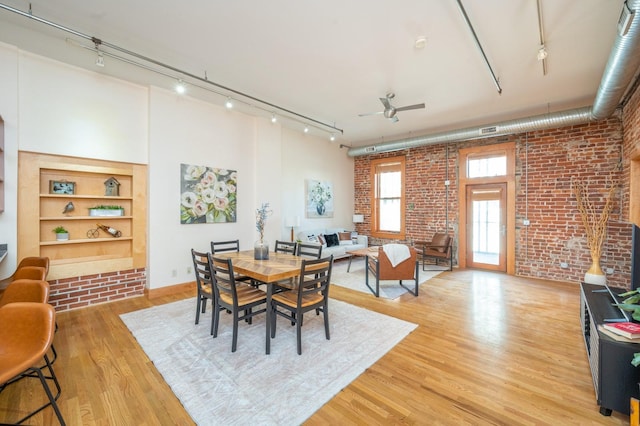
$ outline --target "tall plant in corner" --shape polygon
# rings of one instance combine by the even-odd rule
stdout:
[[[611,181],[607,187],[603,199],[602,194],[593,194],[589,192],[589,185],[573,177],[571,180],[571,188],[577,202],[577,207],[580,214],[581,220],[586,232],[587,244],[589,248],[592,261],[591,266],[585,276],[585,282],[591,282],[600,284],[604,284],[604,274],[600,265],[600,260],[602,252],[602,247],[605,239],[608,220],[614,205],[617,182]]]

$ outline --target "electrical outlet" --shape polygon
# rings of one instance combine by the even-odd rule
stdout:
[[[190,266],[189,265],[186,269],[187,274],[191,274],[192,272],[192,267]]]
[[[561,262],[560,265],[561,268],[564,269],[568,269],[569,267],[568,263],[566,262]]]
[[[525,226],[529,226],[530,224],[530,220],[528,219],[524,219],[523,221],[523,225]]]
[[[444,185],[446,186],[450,186],[450,180],[445,180]]]

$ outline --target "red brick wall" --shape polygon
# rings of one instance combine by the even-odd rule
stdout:
[[[365,214],[365,223],[358,225],[358,232],[368,233],[370,221],[370,187],[369,164],[371,159],[406,154],[407,162],[407,240],[429,239],[434,232],[444,229],[447,222],[450,233],[454,236],[457,249],[458,223],[458,150],[463,147],[493,144],[512,141],[516,143],[516,275],[577,282],[582,279],[591,262],[584,232],[571,190],[571,177],[576,176],[589,181],[591,190],[604,191],[607,175],[620,179],[621,185],[613,212],[610,216],[601,264],[603,268],[613,268],[614,273],[608,276],[608,282],[615,286],[628,287],[630,276],[630,238],[631,228],[628,222],[628,204],[629,180],[619,166],[629,159],[623,157],[622,124],[621,117],[617,115],[601,122],[496,138],[457,143],[426,146],[402,151],[355,158],[355,212]],[[639,122],[637,111],[638,95],[637,90],[634,98],[636,114],[632,125],[637,135]],[[530,219],[531,226],[521,226],[524,218]],[[443,184],[447,178],[451,182],[447,192]],[[371,245],[387,242],[371,238]],[[625,136],[631,131],[625,118]],[[566,270],[560,267],[561,261],[570,264]],[[445,162],[447,147],[449,161]],[[444,203],[448,192],[448,204]]]
[[[61,311],[79,308],[143,294],[146,284],[146,272],[144,268],[121,271],[49,281],[51,290],[50,301],[57,311]]]

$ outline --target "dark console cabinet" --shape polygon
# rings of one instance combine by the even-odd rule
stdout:
[[[593,379],[597,402],[600,407],[600,413],[604,415],[611,415],[611,409],[625,414],[630,414],[630,397],[639,398],[640,368],[633,367],[630,362],[635,352],[640,352],[640,344],[621,342],[615,340],[597,331],[597,326],[608,320],[622,319],[623,315],[613,304],[612,296],[603,286],[581,283],[581,305],[580,310],[582,330]],[[615,294],[622,293],[624,289],[611,289]]]

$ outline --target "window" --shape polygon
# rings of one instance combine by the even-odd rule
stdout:
[[[470,178],[491,177],[496,176],[505,176],[507,173],[507,158],[505,153],[499,153],[501,154],[470,156],[468,157],[467,166],[467,177]]]
[[[405,157],[394,157],[377,160],[373,160],[371,164],[372,188],[372,236],[383,238],[403,239],[405,234],[404,195],[405,163]]]

